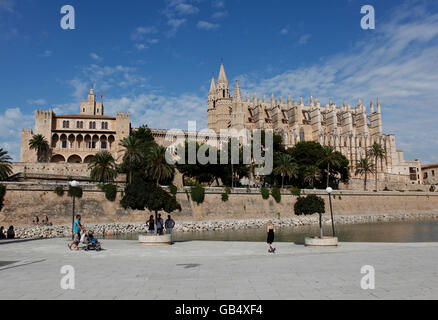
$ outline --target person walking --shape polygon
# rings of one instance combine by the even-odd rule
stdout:
[[[165,222],[166,233],[168,234],[172,234],[174,226],[175,226],[175,221],[170,217],[172,216],[168,215],[168,219]]]
[[[269,246],[269,248],[268,252],[271,253],[275,253],[276,249],[272,244],[273,244],[274,240],[275,229],[273,224],[272,221],[270,221],[268,222],[267,231],[267,242]]]
[[[164,223],[163,219],[161,218],[161,214],[158,214],[157,223],[157,231],[158,235],[163,235]]]
[[[74,246],[76,251],[80,250],[79,249],[79,246],[78,248],[80,242],[81,236],[80,232],[82,231],[84,232],[87,230],[82,226],[81,221],[81,215],[77,215],[76,218],[76,220],[74,222],[74,226],[73,230],[74,234],[74,239],[72,243],[68,244],[69,249],[72,250],[72,246]]]
[[[150,220],[146,222],[146,224],[148,227],[148,231],[150,234],[154,234],[155,232],[155,223],[153,215],[151,215],[149,219]]]

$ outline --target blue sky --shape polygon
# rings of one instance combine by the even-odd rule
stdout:
[[[54,109],[58,114],[79,112],[79,101],[85,99],[89,87],[94,83],[98,92],[103,91],[106,114],[112,114],[118,111],[131,111],[133,125],[147,124],[153,128],[187,128],[187,120],[197,120],[199,129],[206,127],[206,98],[212,71],[217,76],[222,58],[231,84],[238,78],[244,95],[256,91],[259,97],[272,92],[286,96],[290,92],[294,100],[302,96],[307,100],[311,93],[325,105],[331,97],[339,105],[345,100],[354,107],[359,97],[367,105],[378,97],[382,100],[384,132],[397,134],[397,147],[404,150],[407,159],[421,158],[424,163],[438,162],[438,4],[434,1],[371,1],[339,0],[335,1],[243,0],[161,0],[147,1],[73,0],[0,0],[0,145],[18,160],[21,128],[33,127],[33,115],[36,108]],[[72,4],[76,12],[76,30],[64,30],[60,28],[61,6]],[[362,30],[360,9],[363,4],[373,5],[376,12],[376,30]]]

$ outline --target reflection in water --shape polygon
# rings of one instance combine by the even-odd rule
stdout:
[[[394,222],[365,224],[339,225],[335,225],[336,233],[340,241],[347,242],[438,242],[438,221],[421,222]],[[188,241],[193,240],[216,241],[253,241],[255,242],[266,241],[266,229],[260,229],[232,230],[220,231],[209,231],[184,233],[180,232],[174,232],[174,241]],[[318,225],[308,226],[277,228],[275,238],[275,242],[303,242],[306,236],[315,236],[319,235],[319,230]],[[138,240],[138,234],[127,234],[108,237],[108,239],[134,240]],[[324,235],[331,235],[331,226],[328,225],[324,226]]]

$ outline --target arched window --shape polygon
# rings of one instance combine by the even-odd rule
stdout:
[[[300,141],[305,141],[305,135],[304,130],[301,130],[300,133]]]
[[[101,141],[101,149],[107,149],[107,142],[105,141]]]

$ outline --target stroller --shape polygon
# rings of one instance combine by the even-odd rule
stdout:
[[[87,241],[84,240],[80,242],[84,243],[85,246],[82,248],[86,251],[93,250],[97,251],[101,251],[102,249],[102,244],[96,237],[95,239],[92,231],[88,231],[84,234]]]

